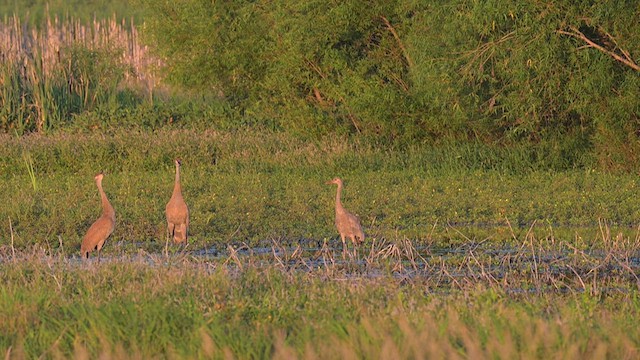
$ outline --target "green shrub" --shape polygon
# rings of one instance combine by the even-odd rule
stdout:
[[[637,54],[640,50],[639,8],[631,3],[608,1],[594,5],[561,1],[554,4],[497,0],[481,2],[456,1],[443,3],[404,1],[382,3],[299,1],[213,3],[191,0],[169,3],[142,1],[149,8],[146,36],[166,60],[169,79],[180,86],[218,93],[242,116],[276,120],[281,127],[297,135],[315,138],[331,133],[360,135],[376,144],[398,145],[472,139],[509,146],[526,143],[554,156],[557,167],[572,166],[581,162],[582,154],[595,152],[604,168],[626,167],[638,147],[639,113]],[[601,47],[588,46],[587,40]]]

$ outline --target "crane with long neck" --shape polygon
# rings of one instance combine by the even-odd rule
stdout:
[[[327,182],[327,184],[333,184],[337,185],[337,189],[335,201],[335,225],[340,235],[343,245],[343,257],[345,256],[346,250],[346,245],[345,238],[350,238],[355,247],[363,242],[364,242],[365,236],[359,219],[344,208],[341,201],[341,195],[343,188],[343,181],[339,178],[335,178]]]
[[[83,238],[81,246],[81,255],[84,259],[88,259],[90,253],[95,249],[98,253],[98,263],[100,260],[100,256],[101,250],[104,245],[107,238],[111,235],[115,228],[115,211],[110,203],[102,186],[102,180],[105,175],[101,172],[94,177],[101,198],[102,212],[101,216],[92,224]]]
[[[173,238],[175,243],[182,243],[186,244],[188,241],[189,213],[188,207],[182,195],[180,178],[181,160],[176,158],[175,163],[175,178],[172,196],[166,206],[166,210],[167,230],[168,236]]]

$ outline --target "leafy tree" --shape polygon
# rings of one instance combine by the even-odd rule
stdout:
[[[309,137],[332,132],[358,134],[382,143],[402,144],[426,141],[464,141],[473,139],[507,146],[525,142],[541,149],[540,155],[556,158],[559,168],[583,163],[590,153],[597,155],[604,167],[621,167],[637,158],[640,128],[640,70],[638,66],[640,51],[640,8],[634,1],[564,1],[507,0],[427,2],[416,0],[398,0],[386,2],[294,0],[219,2],[196,0],[157,1],[141,0],[149,9],[145,33],[166,60],[168,80],[188,88],[221,94],[243,116],[262,121],[276,120],[283,129]]]
[[[309,131],[322,133],[336,128],[372,136],[398,137],[403,130],[402,114],[409,111],[406,105],[411,100],[407,95],[407,71],[406,60],[400,48],[389,20],[396,17],[396,3],[373,4],[362,2],[282,1],[275,5],[270,35],[271,53],[276,55],[263,84],[264,90],[261,106],[271,104],[272,116],[291,117],[283,126],[299,132]]]
[[[255,101],[256,85],[264,75],[267,64],[264,59],[266,24],[259,17],[259,8],[251,1],[220,1],[186,0],[166,1],[142,0],[152,14],[147,20],[144,26],[144,33],[167,63],[167,81],[182,87],[221,94],[234,104],[239,105],[248,100]]]
[[[614,145],[615,151],[606,145],[617,139],[637,148],[638,142],[636,135],[631,140],[625,134],[636,134],[639,102],[637,95],[639,74],[631,54],[640,54],[640,24],[637,20],[640,12],[637,5],[612,1],[593,3],[518,1],[493,0],[480,2],[454,1],[432,7],[420,13],[407,40],[416,65],[412,69],[414,95],[424,107],[431,107],[432,127],[450,138],[452,132],[471,134],[486,140],[504,142],[525,141],[546,146],[559,158],[570,163],[578,161],[584,152],[594,147],[597,151],[630,152]],[[621,54],[628,62],[619,62],[613,54]],[[588,41],[600,44],[601,48],[590,46]]]

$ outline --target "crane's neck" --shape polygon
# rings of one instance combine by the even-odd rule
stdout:
[[[115,212],[112,206],[108,200],[102,186],[102,180],[100,179],[98,180],[97,181],[97,185],[101,198],[101,202],[103,211],[103,215],[106,215],[114,219],[115,219]]]
[[[181,196],[180,174],[180,167],[177,163],[176,166],[176,170],[174,187],[173,192],[173,196]]]
[[[336,200],[336,208],[335,206],[336,213],[342,212],[345,210],[344,209],[341,202],[341,195],[342,189],[343,187],[341,183],[338,183],[337,185]]]

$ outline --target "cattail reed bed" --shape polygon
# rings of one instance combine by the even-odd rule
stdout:
[[[135,25],[124,20],[119,22],[115,18],[98,20],[86,24],[72,18],[47,17],[42,27],[28,27],[16,15],[0,23],[0,102],[3,106],[0,116],[0,126],[5,130],[14,129],[19,132],[30,131],[44,131],[69,121],[71,116],[102,106],[117,106],[117,95],[125,87],[139,93],[142,98],[151,96],[159,81],[153,70],[161,65],[159,60],[151,56],[147,47],[141,43]]]

